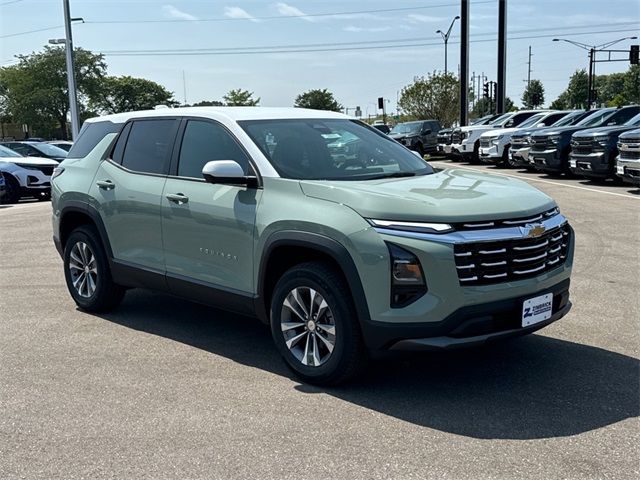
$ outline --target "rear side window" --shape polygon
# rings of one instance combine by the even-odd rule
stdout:
[[[123,155],[122,166],[130,170],[143,173],[164,174],[168,173],[168,165],[178,122],[173,119],[136,120],[132,124]]]
[[[93,122],[87,123],[85,122],[77,139],[68,153],[67,158],[82,158],[89,154],[95,147],[107,134],[116,133],[120,130],[122,124],[115,124],[109,121],[103,121],[99,122]]]
[[[619,111],[614,115],[608,119],[607,124],[611,123],[615,125],[621,125],[625,123],[636,115],[640,110],[640,106],[639,108],[635,108],[627,108]]]
[[[249,160],[247,156],[234,139],[222,126],[211,122],[194,120],[189,120],[186,126],[181,146],[178,167],[178,176],[196,178],[202,178],[202,169],[207,162],[217,160],[235,160],[243,169],[246,175],[249,171]]]

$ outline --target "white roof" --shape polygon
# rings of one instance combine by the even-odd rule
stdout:
[[[152,110],[129,112],[98,117],[87,120],[89,122],[104,121],[108,120],[114,123],[123,123],[132,118],[144,118],[160,116],[193,116],[217,119],[226,119],[232,121],[278,119],[352,119],[352,117],[335,112],[289,107],[276,108],[266,107],[181,107],[179,108],[163,108]]]

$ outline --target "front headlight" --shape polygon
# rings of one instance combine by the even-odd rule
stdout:
[[[549,136],[548,139],[552,144],[558,144],[561,137],[561,135],[551,135],[553,136]]]
[[[373,219],[368,219],[369,223],[376,227],[386,228],[396,230],[424,233],[440,234],[453,231],[453,227],[449,224],[439,223],[408,222],[400,221],[393,221]]]
[[[523,139],[523,143],[526,145],[530,146],[531,144],[531,136],[525,136]]]
[[[609,137],[608,135],[602,135],[600,136],[595,136],[594,139],[594,145],[602,147],[606,147],[608,143]]]
[[[498,145],[500,141],[500,140],[504,138],[504,135],[500,135],[496,137],[491,137],[490,140],[491,144],[496,145]]]

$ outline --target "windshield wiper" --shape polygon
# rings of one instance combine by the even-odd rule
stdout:
[[[416,176],[416,172],[391,172],[393,173],[388,173],[377,175],[373,175],[369,177],[365,178],[368,180],[383,179],[388,178],[398,178],[411,177]]]

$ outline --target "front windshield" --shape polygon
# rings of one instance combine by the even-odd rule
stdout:
[[[45,155],[55,157],[62,157],[66,158],[68,152],[56,146],[44,143],[39,143],[37,144],[33,144],[33,148],[34,147]]]
[[[615,110],[603,110],[605,111],[600,111],[593,114],[587,117],[581,121],[576,124],[576,126],[583,126],[587,127],[592,126],[597,126],[599,125],[614,114],[615,114]]]
[[[576,112],[567,115],[559,120],[553,124],[551,125],[554,127],[559,127],[572,125],[576,120],[584,112]]]
[[[488,124],[493,125],[501,125],[504,123],[514,115],[511,113],[507,113],[500,116]]]
[[[433,174],[433,170],[428,164],[396,141],[361,122],[343,119],[274,119],[264,120],[240,121],[240,125],[271,163],[281,177],[304,180],[363,180]]]
[[[483,125],[489,120],[492,118],[492,115],[488,115],[474,120],[470,122],[470,125]]]
[[[640,113],[638,114],[626,122],[624,125],[629,126],[640,126]]]
[[[543,113],[534,115],[518,126],[518,128],[527,127],[533,126],[539,122],[546,114]]]
[[[0,145],[0,157],[23,157],[20,154],[4,146]]]
[[[415,134],[419,133],[421,128],[422,122],[411,122],[407,123],[401,123],[396,125],[391,129],[390,134]]]

